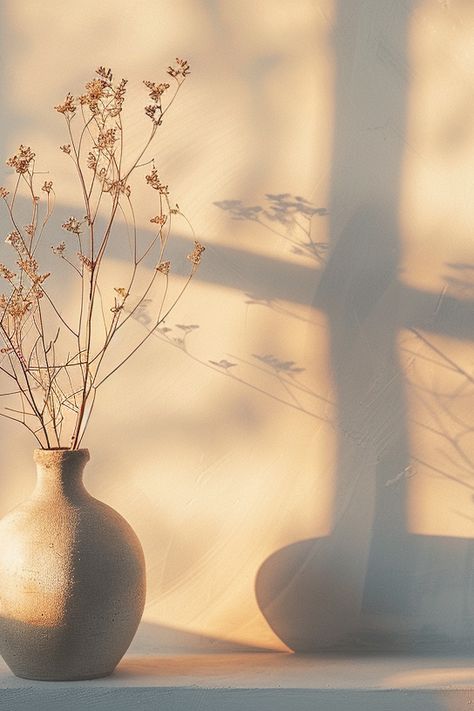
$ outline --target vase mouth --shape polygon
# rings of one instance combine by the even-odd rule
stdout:
[[[90,457],[89,451],[87,448],[83,448],[75,450],[64,448],[47,448],[49,449],[35,448],[33,454],[33,458],[36,463],[45,464],[49,464],[53,462],[62,462],[73,459],[78,460],[82,460],[85,462],[89,461]]]

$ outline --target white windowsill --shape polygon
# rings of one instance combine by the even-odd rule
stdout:
[[[155,710],[166,711],[186,711],[193,709],[207,711],[236,711],[241,710],[270,711],[308,711],[313,708],[328,711],[396,711],[400,709],[412,711],[442,711],[446,709],[466,709],[474,703],[474,671],[472,657],[376,656],[355,657],[298,655],[274,653],[229,653],[143,656],[126,656],[112,677],[84,682],[37,682],[15,678],[1,661],[0,666],[0,709],[7,711],[78,711],[84,709],[108,709],[115,711]]]

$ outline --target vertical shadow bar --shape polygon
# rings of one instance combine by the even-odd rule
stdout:
[[[403,383],[397,356],[399,233],[398,220],[399,190],[409,75],[406,57],[407,27],[413,3],[396,0],[337,0],[333,40],[336,65],[335,88],[335,121],[330,209],[331,229],[330,254],[312,305],[326,312],[331,344],[331,366],[336,397],[338,441],[333,527],[329,537],[296,542],[278,551],[263,563],[256,579],[256,597],[272,629],[295,651],[353,648],[370,645],[385,625],[389,634],[412,604],[409,591],[412,555],[406,544],[403,473],[409,463]],[[370,643],[366,630],[374,628]]]
[[[406,544],[404,476],[409,460],[403,383],[397,355],[399,233],[398,216],[400,192],[400,178],[406,116],[406,98],[409,73],[406,48],[407,26],[414,3],[389,0],[361,0],[354,3],[339,0],[335,36],[336,74],[336,116],[331,203],[331,255],[317,295],[327,311],[331,336],[332,366],[339,413],[339,439],[337,484],[340,494],[352,490],[352,506],[360,507],[362,517],[367,515],[366,502],[375,497],[371,540],[368,552],[353,550],[360,564],[360,574],[366,573],[361,607],[365,622],[378,636],[386,623],[392,635],[394,619],[411,612],[410,580],[413,561]],[[357,513],[345,511],[334,533],[343,545],[350,546],[350,527],[357,521]],[[370,526],[370,520],[359,520],[355,526]]]

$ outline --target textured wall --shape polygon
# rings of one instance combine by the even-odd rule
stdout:
[[[74,93],[100,63],[131,80],[130,142],[139,143],[143,124],[140,79],[159,81],[174,56],[188,57],[193,71],[161,132],[156,151],[161,173],[206,248],[204,263],[188,294],[168,321],[168,337],[157,336],[104,388],[85,443],[92,453],[86,481],[91,491],[124,514],[142,539],[148,564],[149,595],[136,649],[201,648],[313,649],[321,647],[452,649],[472,642],[473,472],[472,408],[473,258],[471,226],[474,137],[472,123],[474,7],[464,0],[330,0],[304,1],[157,0],[69,3],[3,2],[1,61],[2,154],[10,155],[21,142],[32,145],[55,181],[59,218],[80,210],[77,186],[57,146],[66,141],[60,119],[50,108],[70,90]],[[27,495],[34,481],[29,439],[5,422],[2,426],[1,506],[4,512]],[[179,225],[171,255],[187,250],[192,237],[184,224]],[[139,226],[145,231],[150,217],[146,190],[137,207]],[[122,268],[119,236],[110,263],[111,283]]]

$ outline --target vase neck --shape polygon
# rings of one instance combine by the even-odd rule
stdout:
[[[45,450],[37,449],[34,453],[37,471],[36,495],[61,495],[68,497],[85,492],[83,481],[83,470],[89,458],[89,453],[87,449],[75,450]]]

